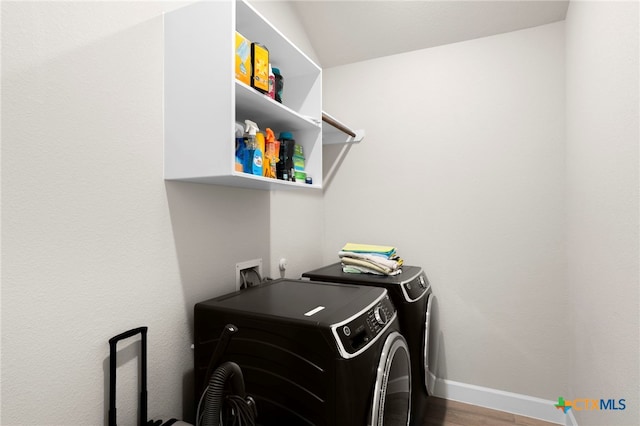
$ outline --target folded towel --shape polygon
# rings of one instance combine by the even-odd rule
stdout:
[[[386,267],[366,260],[345,257],[341,259],[343,264],[350,265],[365,267],[379,272],[386,275],[393,271],[391,269]]]
[[[379,255],[367,253],[360,253],[344,251],[340,251],[338,254],[340,258],[345,258],[345,257],[364,260],[375,263],[388,268],[392,270],[398,269],[402,264],[402,259],[399,258],[395,259],[391,258],[387,258]]]
[[[388,246],[364,244],[347,243],[338,253],[342,263],[343,272],[348,273],[364,273],[380,275],[395,275],[401,273],[401,267],[404,261],[396,254],[396,248],[392,246]]]
[[[382,273],[376,270],[361,266],[342,264],[342,268],[343,272],[347,273],[362,274],[369,274],[381,276],[381,277],[386,276],[392,276],[400,274],[402,271],[401,269],[397,269],[397,270],[387,274]]]
[[[347,252],[364,253],[377,254],[385,256],[388,258],[394,255],[396,251],[396,248],[391,246],[385,246],[375,245],[361,244],[347,243],[341,250]]]

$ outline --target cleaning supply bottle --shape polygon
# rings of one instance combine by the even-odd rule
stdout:
[[[264,176],[264,165],[265,143],[265,135],[261,132],[256,132],[256,145],[257,147],[254,156],[254,163],[253,174],[260,176]],[[256,161],[258,154],[259,156],[258,165]]]
[[[268,95],[271,99],[275,99],[275,75],[273,71],[272,66],[273,65],[269,64],[269,88]]]
[[[279,68],[278,68],[273,67],[272,70],[274,74],[275,80],[275,97],[274,99],[278,102],[282,103],[283,90],[284,86],[284,80]]]
[[[277,164],[277,177],[282,180],[291,181],[294,179],[294,169],[293,160],[295,141],[291,132],[281,132],[279,136],[280,144],[279,161]]]
[[[279,158],[280,142],[276,140],[273,130],[267,127],[266,132],[266,145],[263,165],[264,167],[264,176],[270,178],[276,178],[277,174],[276,169]]]
[[[250,120],[245,120],[246,156],[243,171],[246,173],[262,176],[262,153],[258,147],[256,135],[259,129],[256,123]]]
[[[245,144],[243,136],[244,132],[244,126],[240,123],[236,122],[235,125],[235,171],[243,172],[244,170]]]

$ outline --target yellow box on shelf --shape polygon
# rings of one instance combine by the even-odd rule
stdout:
[[[238,32],[236,30],[235,37],[235,78],[240,81],[248,85],[251,85],[252,66],[251,61],[251,41]]]

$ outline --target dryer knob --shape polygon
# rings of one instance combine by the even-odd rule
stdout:
[[[423,276],[420,276],[419,279],[420,286],[423,288],[426,288],[426,284]]]
[[[374,311],[375,318],[377,322],[381,325],[385,325],[387,323],[388,319],[386,312],[382,309],[382,306],[377,306]]]

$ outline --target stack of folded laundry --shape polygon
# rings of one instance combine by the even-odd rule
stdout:
[[[401,267],[404,261],[396,254],[396,248],[391,246],[381,246],[375,245],[347,243],[338,253],[341,260],[343,272],[348,273],[365,273],[379,275],[396,275],[402,272]]]

